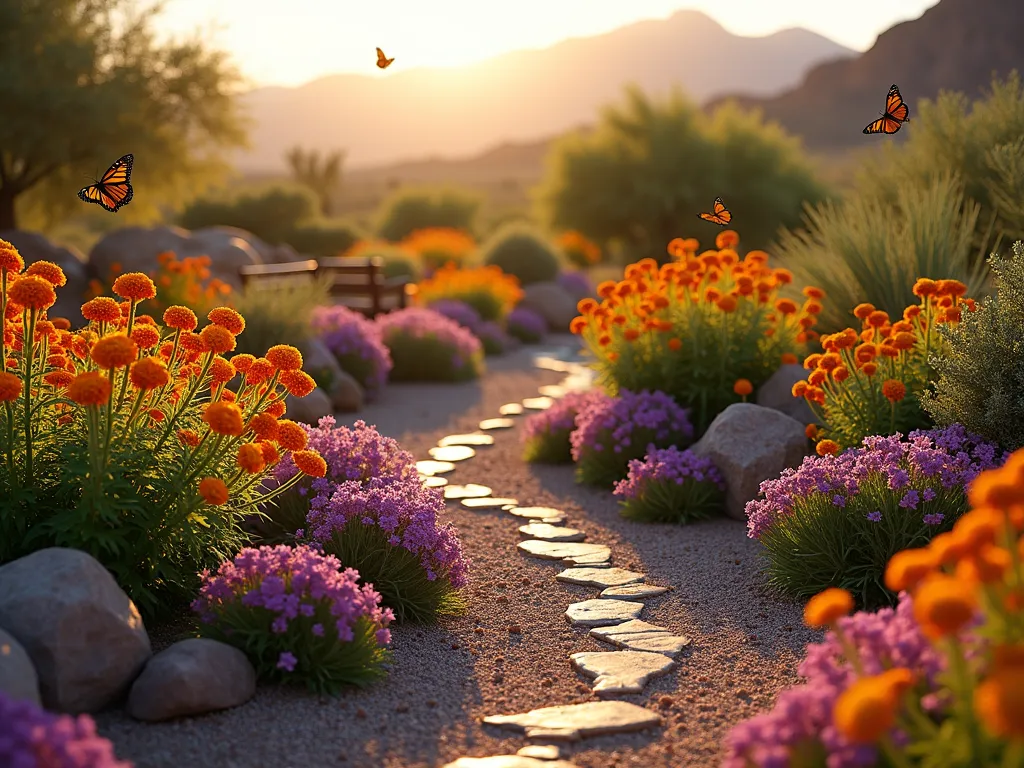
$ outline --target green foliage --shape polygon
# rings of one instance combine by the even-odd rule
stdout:
[[[385,278],[406,277],[413,281],[418,280],[422,274],[422,266],[416,254],[402,247],[386,243],[370,243],[358,245],[358,253],[353,255],[363,258],[379,257],[382,261],[383,274]]]
[[[520,284],[524,286],[534,283],[556,280],[560,269],[559,253],[545,238],[529,225],[517,224],[509,224],[501,227],[484,243],[481,249],[483,264],[498,266],[504,272],[517,278]]]
[[[332,215],[334,199],[340,187],[346,153],[340,150],[329,153],[322,158],[317,150],[304,151],[301,147],[296,146],[286,154],[286,158],[294,179],[314,192],[319,200],[321,216],[328,217]]]
[[[315,219],[318,214],[318,202],[315,194],[305,187],[291,183],[269,185],[242,191],[236,194],[226,194],[198,199],[184,209],[178,220],[179,225],[188,229],[197,229],[215,226],[232,226],[246,230],[272,245],[285,243],[300,224]]]
[[[825,333],[838,331],[850,323],[854,306],[865,301],[897,318],[906,306],[918,303],[911,290],[918,277],[959,280],[968,286],[968,296],[977,296],[984,286],[987,268],[973,259],[974,232],[980,207],[965,198],[962,182],[947,173],[921,183],[908,179],[897,183],[894,202],[887,202],[873,194],[855,193],[840,204],[828,202],[807,210],[804,229],[782,232],[777,251],[779,262],[793,272],[797,283],[811,283],[827,293],[816,330]]]
[[[232,302],[234,308],[246,318],[246,331],[236,339],[237,344],[234,354],[249,354],[260,356],[272,346],[282,344],[300,347],[314,335],[310,320],[315,307],[328,305],[330,277],[321,277],[314,280],[271,288],[258,288],[251,284],[242,292],[235,295]]]
[[[678,483],[671,481],[648,481],[639,495],[621,501],[620,513],[624,518],[649,523],[661,523],[684,524],[712,518],[721,514],[725,494],[713,483],[707,480],[699,481],[689,476]]]
[[[666,262],[666,245],[672,238],[692,236],[711,242],[719,230],[715,225],[698,221],[696,213],[709,210],[714,199],[721,196],[742,226],[745,239],[754,248],[765,248],[779,226],[796,225],[803,202],[819,202],[825,193],[800,153],[799,143],[773,124],[764,124],[758,114],[743,113],[732,105],[724,105],[709,117],[677,91],[663,102],[653,102],[638,88],[630,87],[623,105],[608,108],[593,133],[569,135],[558,142],[551,151],[547,173],[537,193],[537,201],[544,224],[555,230],[577,230],[603,247],[614,243],[623,247],[632,261],[648,256]]]
[[[794,503],[792,512],[781,516],[758,539],[765,549],[769,584],[788,596],[807,600],[830,586],[850,590],[863,610],[896,604],[896,595],[885,588],[883,578],[886,565],[894,554],[903,550],[923,546],[940,533],[947,532],[968,508],[962,487],[945,488],[913,479],[906,489],[893,492],[884,473],[873,473],[859,483],[860,492],[849,497],[846,507],[835,506],[825,494],[815,493]],[[936,493],[927,510],[902,508],[898,504],[907,489],[933,487]],[[921,518],[930,511],[944,513],[939,525],[928,525]],[[875,523],[866,516],[879,511],[882,517]]]
[[[481,202],[479,197],[469,192],[454,189],[432,190],[403,189],[398,191],[382,203],[377,226],[378,236],[396,243],[417,230],[441,227],[472,231]]]
[[[389,374],[389,380],[396,382],[444,382],[455,383],[477,379],[484,371],[482,353],[474,355],[457,366],[455,360],[460,352],[454,344],[435,335],[416,336],[399,328],[392,328],[385,331],[383,340],[391,355],[393,366]]]
[[[352,224],[342,220],[312,220],[295,225],[287,236],[287,242],[300,253],[315,257],[332,257],[341,255],[361,239],[363,233]]]
[[[197,38],[158,44],[153,23],[158,7],[140,8],[130,0],[10,0],[0,5],[0,103],[4,104],[4,116],[0,123],[0,230],[17,227],[14,208],[44,210],[51,222],[86,208],[73,193],[91,176],[97,176],[127,151],[135,154],[134,201],[117,216],[119,223],[158,220],[165,206],[176,207],[225,174],[224,150],[246,145],[243,123],[233,95],[241,81],[222,53],[212,50]],[[114,218],[94,205],[85,213],[96,219]]]
[[[567,464],[572,463],[570,436],[573,428],[563,429],[556,429],[546,428],[532,434],[525,440],[522,455],[523,460],[529,463],[548,464]]]
[[[691,439],[681,432],[675,432],[659,439],[658,432],[663,428],[668,428],[666,424],[655,428],[635,426],[630,433],[628,445],[616,439],[611,430],[605,429],[600,431],[592,442],[581,446],[576,461],[575,478],[580,483],[609,489],[628,475],[630,460],[644,458],[650,445],[660,448],[675,446],[682,448],[690,444]],[[618,451],[612,450],[614,446],[622,449]]]
[[[924,396],[924,407],[940,426],[961,423],[967,430],[998,443],[1006,450],[1014,451],[1024,447],[1024,243],[1019,241],[1013,244],[1011,260],[1002,260],[994,255],[988,259],[995,278],[995,295],[985,299],[973,313],[965,312],[959,325],[941,330],[948,346],[945,354],[932,360],[939,374],[934,390]]]

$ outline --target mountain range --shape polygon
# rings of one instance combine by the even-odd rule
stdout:
[[[624,86],[633,82],[652,95],[663,94],[676,84],[697,103],[733,92],[766,98],[796,86],[810,67],[830,61],[848,61],[856,52],[805,29],[789,29],[763,37],[734,36],[702,12],[679,11],[667,19],[641,21],[601,35],[566,40],[545,49],[507,53],[469,67],[413,69],[388,76],[349,74],[328,76],[296,88],[272,87],[255,89],[241,97],[252,122],[252,149],[235,157],[237,167],[245,173],[271,173],[285,170],[284,154],[295,145],[318,150],[346,149],[349,169],[427,157],[470,156],[505,142],[532,142],[593,122],[602,107],[622,99]],[[388,52],[400,59],[401,51]]]

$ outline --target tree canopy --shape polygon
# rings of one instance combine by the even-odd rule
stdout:
[[[77,200],[76,191],[125,153],[135,154],[132,182],[135,192],[132,204],[118,212],[122,219],[143,220],[157,217],[161,206],[177,207],[228,170],[221,156],[225,149],[246,145],[246,134],[233,96],[242,81],[223,53],[213,50],[197,38],[158,44],[150,24],[160,7],[140,7],[132,0],[5,0],[0,3],[0,187],[0,230],[17,227],[17,211],[44,209],[51,222],[83,203]]]
[[[305,150],[297,145],[286,154],[286,159],[294,179],[314,192],[318,198],[320,214],[325,217],[332,216],[335,197],[341,183],[346,152],[342,150],[331,151],[322,157],[317,150]]]

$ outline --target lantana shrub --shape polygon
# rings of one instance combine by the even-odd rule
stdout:
[[[514,276],[505,273],[495,265],[471,268],[460,268],[448,263],[417,284],[416,299],[421,306],[429,306],[442,299],[453,299],[469,304],[485,321],[503,321],[508,312],[519,302],[523,294],[518,281]]]
[[[526,343],[536,343],[542,341],[547,331],[547,323],[544,317],[537,312],[525,306],[518,306],[511,311],[506,319],[506,327],[509,334],[520,341]]]
[[[411,307],[379,316],[375,321],[381,330],[382,338],[391,355],[392,365],[390,376],[391,381],[420,381],[459,382],[478,378],[484,371],[482,343],[475,335],[455,322],[432,310],[420,307]]]
[[[997,446],[967,432],[958,424],[942,429],[911,432],[906,440],[901,434],[865,438],[861,447],[849,449],[838,455],[806,457],[798,469],[785,469],[779,478],[762,482],[759,498],[747,503],[748,535],[762,543],[767,557],[769,582],[786,594],[807,598],[830,586],[851,591],[862,606],[871,607],[894,602],[896,595],[883,585],[884,566],[897,551],[922,545],[951,528],[967,509],[966,487],[981,471],[999,466],[1006,457]]]
[[[227,360],[246,324],[240,314],[226,307],[212,309],[202,329],[195,314],[183,305],[166,308],[160,325],[139,307],[157,295],[152,279],[141,273],[124,273],[114,283],[113,292],[123,300],[96,296],[81,307],[89,326],[73,333],[67,321],[46,316],[66,278],[57,265],[38,261],[23,272],[22,258],[12,246],[0,240],[0,312],[4,313],[0,379],[0,563],[52,545],[85,550],[106,566],[144,614],[152,614],[193,596],[200,571],[219,562],[245,544],[242,517],[287,488],[268,493],[260,483],[283,455],[290,455],[300,475],[324,475],[324,459],[306,447],[306,433],[294,422],[282,419],[286,395],[306,396],[316,385],[302,370],[302,355],[293,346],[273,346],[262,359],[243,354]],[[237,377],[241,379],[234,393],[225,386]]]
[[[374,428],[358,420],[352,429],[336,426],[333,417],[323,417],[316,428],[308,428],[309,443],[325,456],[328,468],[325,478],[299,480],[299,485],[285,496],[280,506],[285,512],[284,527],[302,525],[295,531],[296,539],[323,547],[323,551],[337,556],[346,567],[357,568],[364,582],[372,584],[399,619],[427,622],[462,612],[465,603],[459,592],[467,583],[470,563],[463,553],[457,529],[449,523],[441,523],[445,504],[441,491],[424,487],[415,466],[415,458],[394,440],[380,435]],[[297,469],[284,462],[275,471],[276,481],[288,484]]]
[[[721,512],[725,488],[724,479],[709,457],[673,447],[658,449],[651,446],[643,459],[634,459],[629,462],[628,476],[616,484],[613,494],[620,499],[622,517],[653,523],[687,523],[712,517]]]
[[[781,693],[773,710],[738,725],[727,738],[724,768],[766,768],[785,765],[848,768],[879,765],[918,768],[972,768],[983,766],[1016,766],[1024,762],[1024,603],[1021,598],[1024,581],[1024,451],[1018,451],[1000,468],[981,473],[967,490],[971,510],[925,547],[900,551],[886,564],[885,586],[900,595],[897,607],[847,616],[855,605],[852,594],[833,587],[813,597],[804,610],[808,625],[829,630],[824,642],[810,645],[799,672],[808,682]]]
[[[199,618],[200,634],[232,645],[246,653],[262,679],[281,682],[303,682],[314,692],[334,694],[344,685],[364,686],[383,676],[390,634],[387,626],[394,617],[389,609],[380,607],[381,596],[369,584],[358,585],[360,574],[310,547],[281,545],[274,547],[247,548],[220,566],[216,574],[204,573],[204,582],[192,608]]]
[[[576,466],[577,481],[587,484],[610,487],[628,475],[629,460],[643,457],[651,448],[686,447],[692,442],[694,430],[686,409],[681,407],[667,394],[659,392],[621,390],[616,397],[592,399],[577,415],[575,421],[576,426],[570,436],[571,454]]]
[[[809,377],[793,385],[793,394],[806,400],[822,426],[813,432],[819,455],[858,445],[866,437],[931,427],[933,423],[921,406],[921,397],[936,378],[933,361],[944,354],[947,344],[939,330],[941,325],[954,326],[959,323],[963,310],[974,311],[975,301],[961,298],[967,287],[955,280],[934,280],[922,278],[915,283],[913,290],[921,302],[906,308],[900,321],[891,322],[888,314],[869,304],[859,304],[853,314],[863,322],[860,333],[852,328],[821,337],[823,353],[809,355],[804,362]]]
[[[736,250],[740,238],[728,229],[717,236],[715,249],[696,254],[699,244],[695,239],[674,239],[668,247],[675,260],[659,267],[655,259],[645,259],[626,267],[623,281],[606,281],[597,287],[601,300],[583,299],[578,304],[579,315],[569,329],[580,336],[594,357],[601,384],[613,394],[620,390],[660,390],[671,396],[689,410],[698,437],[718,414],[740,398],[733,390],[734,381],[745,378],[757,390],[784,362],[795,362],[806,349],[806,341],[818,338],[813,330],[824,293],[813,287],[803,289],[807,299],[801,306],[789,298],[779,298],[779,290],[793,281],[788,270],[768,267],[769,254],[754,249],[741,259]]]
[[[413,231],[401,241],[400,247],[415,254],[428,274],[448,264],[467,267],[477,254],[478,246],[473,237],[464,230],[447,227],[429,227]]]
[[[387,381],[392,365],[390,354],[382,339],[380,326],[369,320],[360,313],[340,305],[334,305],[314,308],[311,318],[312,328],[337,360],[341,368],[355,378],[370,398],[379,395]]]
[[[593,402],[613,399],[599,390],[595,389],[582,392],[570,392],[555,401],[550,408],[531,414],[525,421],[520,436],[523,447],[523,460],[532,463],[555,464],[571,463],[573,459],[570,437],[576,426],[576,418],[579,412]]]
[[[602,254],[599,246],[577,231],[570,230],[563,233],[556,238],[555,243],[569,262],[580,268],[592,266],[600,262]]]

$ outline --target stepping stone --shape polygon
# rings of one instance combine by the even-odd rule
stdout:
[[[468,446],[456,445],[457,446],[437,447],[430,448],[428,452],[434,460],[445,462],[456,462],[466,460],[475,456],[476,452],[473,448]]]
[[[573,528],[557,526],[545,523],[530,523],[519,527],[519,533],[526,537],[553,542],[582,542],[586,537],[586,533]]]
[[[517,756],[529,757],[545,761],[557,760],[561,757],[561,752],[558,746],[554,745],[529,745],[522,748],[517,751]]]
[[[568,557],[575,557],[583,555],[595,555],[604,554],[606,561],[611,555],[611,549],[604,545],[595,544],[564,542],[555,542],[535,540],[520,541],[517,547],[520,551],[532,556],[544,559],[557,560],[563,560]]]
[[[454,471],[456,467],[454,463],[448,461],[426,460],[416,462],[416,469],[420,474],[430,476],[444,474]]]
[[[566,583],[604,588],[642,582],[646,579],[644,574],[618,568],[607,568],[576,567],[567,569],[556,575],[556,580]]]
[[[643,603],[629,601],[600,599],[593,599],[570,604],[565,614],[571,625],[586,627],[600,627],[617,625],[627,621],[639,618],[645,607]]]
[[[501,406],[498,413],[502,416],[512,416],[521,415],[523,411],[523,407],[521,403],[509,403]]]
[[[478,758],[464,757],[447,764],[442,768],[578,768],[572,763],[561,760],[540,759],[518,754]]]
[[[550,370],[556,372],[563,372],[567,373],[572,371],[577,364],[561,360],[551,356],[544,355],[535,357],[534,362],[535,367],[545,370]]]
[[[515,516],[535,520],[542,520],[549,523],[552,518],[559,518],[564,520],[566,514],[561,510],[548,507],[520,507],[516,506],[506,511]]]
[[[635,704],[618,701],[598,701],[579,704],[547,707],[516,715],[504,715],[484,717],[483,724],[524,731],[527,738],[573,741],[588,736],[639,731],[660,725],[663,720],[657,713]]]
[[[563,564],[570,565],[585,565],[602,566],[608,563],[611,558],[611,551],[609,547],[606,553],[596,550],[592,552],[574,556],[569,556],[562,559]]]
[[[512,428],[515,424],[514,420],[507,418],[490,418],[479,422],[478,427],[481,430],[496,430]]]
[[[446,486],[448,482],[447,478],[436,476],[427,476],[421,475],[425,487],[430,488],[437,488]]]
[[[544,385],[538,388],[539,395],[557,399],[563,397],[567,392],[566,387],[559,385]]]
[[[461,446],[488,446],[494,444],[494,436],[480,433],[468,433],[466,434],[450,435],[443,438],[438,442],[438,447]]]
[[[522,402],[523,407],[530,410],[536,410],[540,411],[549,409],[554,403],[554,401],[551,397],[545,396],[524,399]]]
[[[573,667],[587,677],[594,678],[593,689],[599,696],[609,696],[619,694],[640,693],[651,678],[663,675],[675,667],[676,663],[672,658],[660,653],[629,651],[615,651],[613,652],[582,652],[573,654],[570,658]]]
[[[632,620],[618,625],[590,630],[590,636],[620,648],[637,651],[646,651],[660,653],[674,658],[691,642],[688,637],[674,635],[671,631],[640,620]]]
[[[641,600],[646,598],[658,596],[671,590],[667,587],[637,583],[607,588],[600,593],[600,598],[623,599]]]
[[[492,488],[485,486],[471,483],[463,485],[448,485],[444,491],[444,498],[448,500],[466,499],[471,498],[489,497],[492,492]]]
[[[480,497],[476,498],[463,498],[460,504],[464,507],[472,509],[477,509],[498,508],[517,503],[515,499],[494,497]]]

